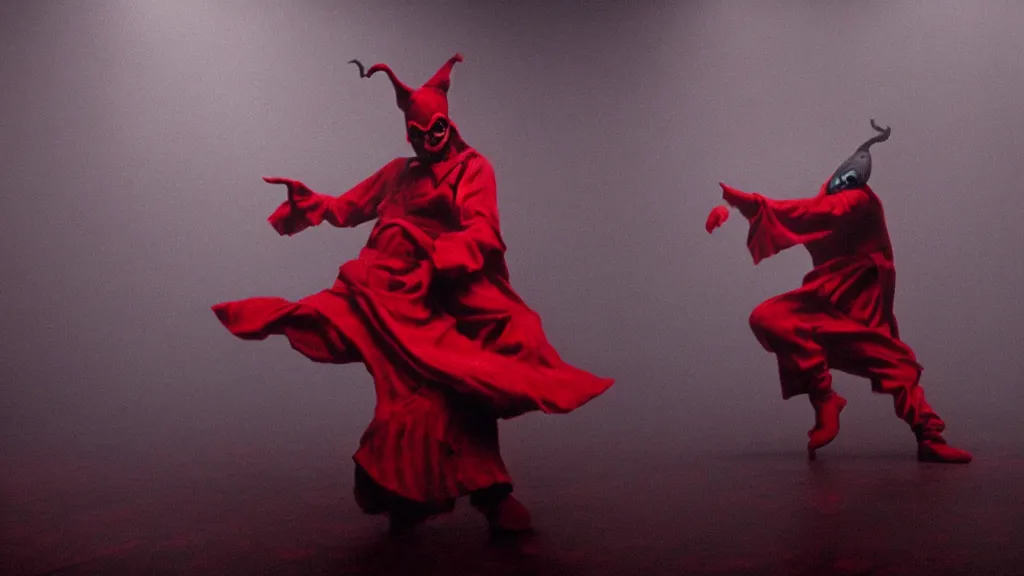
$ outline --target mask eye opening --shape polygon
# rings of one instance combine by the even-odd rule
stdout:
[[[448,123],[443,119],[440,118],[431,125],[430,130],[431,133],[439,135],[444,133],[448,128]]]
[[[855,171],[851,170],[843,174],[840,178],[842,184],[847,186],[851,186],[859,184],[859,179]]]

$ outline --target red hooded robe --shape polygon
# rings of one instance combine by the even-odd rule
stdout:
[[[894,309],[895,273],[893,253],[881,202],[868,185],[828,195],[826,182],[814,198],[775,201],[758,194],[748,194],[723,185],[723,198],[741,211],[750,223],[747,245],[755,264],[793,246],[804,245],[811,256],[814,268],[805,276],[801,287],[759,304],[750,317],[750,326],[765,349],[777,354],[783,398],[831,390],[830,367],[871,379],[873,391],[894,395],[896,413],[910,425],[919,438],[937,437],[945,425],[927,403],[919,383],[922,369],[911,348],[900,340]]]
[[[410,501],[450,506],[455,497],[511,481],[498,450],[496,418],[509,418],[528,412],[567,413],[609,389],[613,380],[598,377],[561,361],[543,336],[538,319],[510,287],[499,224],[494,173],[489,161],[465,143],[452,123],[448,157],[432,165],[415,158],[397,158],[339,197],[319,194],[294,181],[285,181],[296,192],[268,218],[281,235],[291,235],[326,221],[336,227],[353,227],[376,219],[366,245],[357,258],[342,265],[333,287],[293,303],[280,298],[254,298],[214,305],[215,314],[232,333],[242,339],[261,340],[273,334],[285,335],[295,349],[316,362],[363,362],[375,380],[377,403],[373,419],[353,459],[379,487]],[[383,70],[391,79],[407,122],[426,130],[437,117],[447,118],[447,93],[452,65],[462,59],[456,54],[420,90],[410,90],[383,64],[371,67],[366,77]],[[359,504],[369,513],[379,506],[363,498]]]

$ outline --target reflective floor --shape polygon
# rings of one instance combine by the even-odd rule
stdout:
[[[858,575],[1024,574],[1024,459],[1012,452],[982,455],[968,467],[916,463],[910,444],[879,454],[837,449],[810,463],[801,452],[765,453],[634,455],[631,461],[593,461],[589,466],[555,461],[518,465],[519,497],[533,512],[538,532],[522,539],[493,542],[467,502],[400,543],[386,537],[384,519],[361,515],[351,498],[352,464],[343,451],[310,448],[269,456],[259,447],[233,447],[188,457],[93,457],[59,463],[24,458],[2,475],[4,500],[0,528],[0,572],[7,575],[230,574],[361,574],[528,574],[570,576],[579,574]]]

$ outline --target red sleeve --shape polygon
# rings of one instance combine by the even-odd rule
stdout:
[[[864,190],[856,189],[839,193],[798,200],[772,200],[758,194],[749,195],[756,203],[756,211],[749,217],[750,227],[747,243],[755,264],[788,248],[822,239],[830,235],[839,221],[856,215],[870,203],[870,197]]]
[[[398,172],[404,160],[397,158],[340,196],[336,197],[318,193],[308,189],[295,195],[294,201],[283,202],[268,219],[273,227],[282,235],[292,235],[326,221],[336,227],[354,227],[377,217],[377,210],[387,185]]]
[[[495,175],[489,162],[481,156],[476,156],[467,161],[467,167],[457,187],[455,202],[459,221],[459,230],[441,235],[435,242],[434,265],[440,271],[469,274],[480,271],[493,254],[503,254],[506,248],[501,237],[497,204]]]

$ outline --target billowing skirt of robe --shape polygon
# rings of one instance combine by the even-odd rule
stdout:
[[[333,287],[293,303],[281,298],[251,298],[213,306],[218,319],[239,339],[262,340],[273,334],[286,335],[293,348],[314,361],[336,363],[363,362],[374,379],[377,399],[374,417],[362,438],[355,459],[375,483],[397,495],[418,502],[442,502],[510,479],[498,451],[496,418],[510,418],[532,410],[565,414],[605,391],[613,382],[565,364],[554,367],[487,352],[480,343],[460,334],[452,317],[440,312],[430,286],[434,272],[428,254],[432,241],[423,232],[401,220],[379,223],[358,259],[343,264]]]

